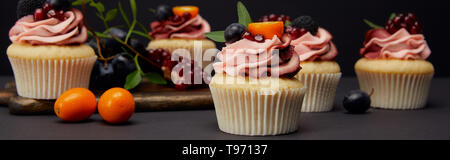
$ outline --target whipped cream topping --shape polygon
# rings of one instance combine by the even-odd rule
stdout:
[[[318,28],[318,32],[315,36],[310,33],[309,32],[302,36],[294,40],[292,40],[291,45],[296,47],[294,49],[296,53],[300,56],[300,60],[303,61],[311,61],[320,60],[324,61],[329,60],[334,60],[338,53],[335,44],[330,40],[332,40],[332,36],[329,32],[322,28]]]
[[[17,21],[15,25],[12,27],[9,33],[10,40],[14,43],[28,43],[34,45],[63,45],[78,44],[85,43],[88,37],[88,32],[86,28],[83,23],[83,15],[80,10],[75,9],[67,11],[64,14],[66,18],[63,22],[55,18],[51,18],[40,21],[34,21],[34,16],[30,15],[23,17]]]
[[[419,59],[423,60],[427,59],[430,55],[431,51],[427,43],[424,38],[423,34],[411,34],[405,29],[400,29],[395,33],[391,35],[384,30],[379,30],[375,31],[381,33],[373,33],[374,37],[368,41],[360,51],[361,55],[369,59],[390,58],[406,60],[411,59]]]
[[[249,76],[253,78],[258,78],[267,76],[293,78],[301,68],[299,57],[293,53],[293,49],[289,48],[290,39],[284,42],[282,42],[276,35],[272,39],[268,39],[261,43],[244,39],[238,41],[231,44],[228,44],[218,53],[217,58],[222,61],[213,64],[216,73],[225,73],[231,76]],[[279,49],[279,54],[273,54],[276,49]]]
[[[175,22],[167,20],[168,21],[158,21],[152,22],[150,26],[151,26],[152,32],[149,33],[149,35],[156,39],[180,38],[189,39],[202,39],[206,38],[204,33],[210,32],[211,28],[208,22],[199,15],[188,20],[183,23],[183,21],[179,22]]]

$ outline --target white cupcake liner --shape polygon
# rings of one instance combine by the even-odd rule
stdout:
[[[428,74],[424,75],[420,74],[399,74],[377,73],[366,72],[356,71],[357,76],[359,81],[360,89],[370,94],[373,88],[374,93],[371,97],[371,106],[375,108],[402,110],[420,109],[426,106],[429,90],[433,76],[433,74]]]
[[[240,89],[224,89],[211,86],[210,87],[215,107],[218,123],[220,130],[227,133],[239,135],[256,136],[277,135],[290,133],[299,129],[299,121],[301,110],[301,105],[307,88],[281,90],[270,94],[266,94],[261,91],[256,91]]]
[[[84,88],[88,88],[92,69],[97,57],[93,55],[93,57],[74,59],[51,60],[47,60],[25,59],[9,57],[9,59],[13,69],[15,79],[18,95],[24,97],[29,98],[50,100],[59,98],[58,97],[63,93],[69,89],[79,87]]]
[[[316,73],[318,74],[310,73],[304,74],[297,74],[296,77],[298,79],[307,87],[307,90],[303,101],[302,112],[325,112],[329,111],[333,109],[336,90],[340,80],[342,73]]]

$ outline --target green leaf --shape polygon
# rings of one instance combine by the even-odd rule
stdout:
[[[152,39],[148,34],[143,32],[134,30],[133,33],[134,34],[144,37],[150,39]]]
[[[375,29],[384,28],[382,26],[374,24],[374,23],[366,19],[363,19],[364,22],[371,27]]]
[[[91,8],[92,7],[95,7],[99,13],[104,13],[105,12],[105,8],[103,4],[101,2],[97,2],[97,3],[93,1],[90,3]]]
[[[291,26],[292,24],[292,22],[290,21],[286,21],[285,24],[285,26]]]
[[[122,16],[128,27],[130,27],[130,25],[131,25],[128,17],[123,9],[121,2],[119,1],[118,5],[119,9],[120,12]]]
[[[78,6],[82,5],[82,0],[77,0],[73,2],[72,1],[72,6]],[[84,0],[85,2],[83,3],[88,4],[92,2],[92,0],[91,0]]]
[[[391,20],[395,18],[396,16],[396,14],[395,13],[391,13],[390,18],[389,16],[389,20]]]
[[[163,76],[158,73],[154,72],[151,72],[147,73],[144,75],[151,83],[161,85],[166,85],[167,83],[167,82],[163,77]]]
[[[130,0],[130,4],[132,12],[133,18],[133,19],[137,19],[137,9],[135,0]]]
[[[210,39],[217,42],[226,42],[224,34],[224,31],[213,31],[215,32],[211,32],[205,33],[205,36]]]
[[[107,21],[107,22],[112,20],[115,19],[116,16],[118,11],[117,9],[112,9],[107,12],[105,17],[105,21]]]
[[[239,23],[245,26],[246,27],[248,27],[248,24],[252,22],[252,20],[250,14],[249,15],[248,11],[244,5],[241,1],[238,1],[237,6],[238,17],[239,19]]]
[[[142,76],[140,72],[137,70],[127,75],[126,80],[126,82],[124,86],[125,89],[129,90],[133,89],[139,85],[142,80]]]
[[[105,19],[103,15],[101,13],[97,12],[96,15],[96,16],[102,20],[103,21],[105,21]]]
[[[148,32],[147,28],[142,24],[143,23],[137,22],[138,26],[141,28],[144,33],[148,33]]]

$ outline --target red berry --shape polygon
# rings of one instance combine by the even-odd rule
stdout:
[[[191,19],[192,15],[188,12],[187,12],[183,14],[183,18],[186,20],[187,20]]]
[[[258,42],[264,42],[264,40],[265,40],[263,35],[259,34],[258,34],[254,36],[254,40]]]
[[[278,20],[278,16],[274,14],[271,14],[268,16],[270,22],[271,21],[277,21]]]
[[[53,9],[53,8],[49,3],[45,3],[43,7],[43,13],[47,13],[49,11]]]
[[[182,19],[180,16],[176,15],[175,14],[172,18],[172,21],[177,22],[181,21]]]
[[[386,30],[391,34],[393,34],[398,31],[398,29],[395,24],[391,24],[391,25],[385,27],[387,27]]]
[[[300,30],[294,27],[290,33],[292,38],[292,39],[296,39],[300,37],[301,37],[301,33]]]
[[[247,31],[248,32],[244,32],[244,34],[242,35],[242,39],[243,38],[253,41],[255,40],[251,33]]]
[[[423,30],[422,26],[417,22],[411,27],[412,28],[408,31],[412,34],[421,34]]]
[[[36,10],[34,14],[34,20],[37,21],[44,20],[45,19],[43,10],[41,9],[36,9]]]
[[[300,31],[300,37],[306,34],[307,32],[308,34],[308,30],[304,28],[301,28]]]

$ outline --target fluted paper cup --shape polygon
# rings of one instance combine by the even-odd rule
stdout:
[[[80,87],[84,88],[88,88],[92,69],[97,57],[92,57],[73,59],[48,60],[30,59],[26,59],[9,57],[10,62],[13,70],[17,89],[18,95],[23,97],[30,98],[48,100],[56,99],[64,92],[72,88]]]
[[[357,71],[356,73],[359,81],[360,89],[368,93],[369,93],[373,90],[374,91],[371,97],[371,106],[375,108],[389,109],[398,110],[405,110],[420,109],[425,107],[427,102],[430,87],[433,74],[400,74],[378,73],[365,72]]]
[[[272,94],[266,94],[262,91],[249,90],[243,89],[227,89],[210,86],[210,88],[214,102],[219,128],[224,132],[239,135],[256,136],[277,135],[290,133],[299,129],[299,121],[301,110],[301,105],[307,88],[287,89],[277,91]]]
[[[342,73],[305,73],[303,74],[297,74],[296,77],[298,79],[303,83],[304,83],[307,89],[304,100],[303,101],[302,112],[325,112],[329,111],[333,109],[334,101],[337,87],[339,83]]]

